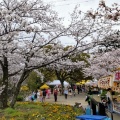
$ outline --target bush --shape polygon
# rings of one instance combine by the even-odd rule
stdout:
[[[23,101],[24,100],[23,96],[19,95],[17,97],[17,101]]]
[[[107,91],[105,90],[103,90],[101,94],[101,96],[106,96]]]

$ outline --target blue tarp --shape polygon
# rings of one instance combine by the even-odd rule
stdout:
[[[106,116],[94,115],[83,115],[79,116],[76,116],[76,119],[81,120],[104,120],[108,117]]]

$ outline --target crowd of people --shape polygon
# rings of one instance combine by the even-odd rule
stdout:
[[[50,99],[51,91],[50,89],[42,89],[44,90],[40,90],[32,92],[32,93],[26,101],[28,100],[32,101],[36,101],[45,102],[46,97],[47,98]]]
[[[76,96],[76,94],[80,94],[81,93],[86,92],[85,89],[85,87],[83,86],[78,86],[74,85],[72,86],[66,86],[63,88],[60,86],[55,86],[52,90],[51,88],[39,90],[35,92],[34,92],[29,96],[29,100],[32,101],[37,101],[44,102],[47,100],[45,99],[50,99],[51,97],[52,94],[54,97],[53,101],[57,102],[58,100],[58,94],[59,96],[64,95],[65,100],[66,99],[71,98]],[[111,90],[110,87],[107,91],[106,97],[107,97],[106,101],[108,110],[112,112],[113,109],[112,104],[112,99]],[[88,92],[89,98],[88,96],[85,101],[89,102],[88,103],[88,105],[91,105],[91,101],[89,97],[91,97],[92,97],[92,90],[91,92],[90,88]]]
[[[45,99],[50,99],[51,94],[53,94],[54,98],[54,101],[57,102],[58,94],[59,96],[64,95],[65,97],[65,99],[67,99],[69,95],[71,97],[76,96],[74,95],[81,93],[79,92],[84,92],[85,90],[86,89],[82,86],[73,85],[71,86],[64,86],[64,88],[63,88],[60,86],[55,86],[52,90],[51,88],[39,90],[32,92],[32,93],[26,101],[30,100],[31,101],[36,101],[45,102]]]

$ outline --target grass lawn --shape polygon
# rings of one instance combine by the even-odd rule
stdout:
[[[31,102],[17,102],[15,106],[15,109],[9,108],[2,110],[0,110],[0,120],[75,120],[75,117],[79,115],[83,114],[83,112],[80,108],[76,108],[72,106],[68,105],[53,104],[49,103]]]

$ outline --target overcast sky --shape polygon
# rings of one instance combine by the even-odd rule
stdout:
[[[92,9],[90,8],[95,9],[99,6],[98,5],[100,0],[43,0],[44,2],[52,4],[54,10],[58,12],[59,17],[64,17],[64,24],[67,25],[68,23],[69,18],[69,14],[72,13],[73,10],[76,5],[80,4],[80,6],[81,10],[85,12],[86,11]],[[107,5],[110,6],[114,3],[118,3],[120,6],[120,0],[105,0]],[[61,40],[62,43],[66,45],[70,45],[76,43],[71,39],[68,40],[70,41]]]
[[[44,2],[49,3],[53,5],[53,9],[59,13],[57,14],[61,17],[65,17],[65,19],[66,21],[69,15],[70,12],[71,14],[73,10],[76,5],[80,4],[80,6],[81,10],[85,12],[86,11],[92,9],[90,8],[95,9],[99,6],[98,5],[100,0],[43,0]],[[109,6],[113,3],[117,3],[120,4],[120,0],[105,0],[107,5]]]

